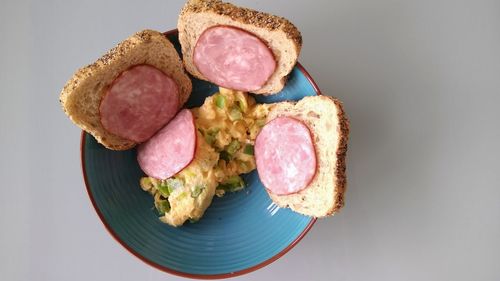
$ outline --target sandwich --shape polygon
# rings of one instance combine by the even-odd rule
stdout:
[[[281,102],[273,105],[269,111],[266,122],[255,141],[255,150],[256,164],[259,177],[273,201],[280,207],[289,207],[294,211],[311,217],[323,217],[332,215],[344,205],[344,194],[346,187],[345,162],[349,129],[349,124],[341,102],[334,98],[326,96],[308,96],[297,102]]]
[[[114,150],[125,150],[147,140],[173,118],[187,100],[192,90],[191,80],[185,72],[180,58],[173,45],[162,33],[151,30],[144,30],[136,33],[119,44],[93,63],[78,70],[65,85],[60,95],[60,100],[63,110],[76,125],[93,136],[96,140],[107,148]]]
[[[196,78],[211,82],[222,87],[264,95],[277,93],[283,89],[288,75],[295,65],[302,46],[302,38],[298,29],[289,21],[285,18],[237,6],[217,0],[188,0],[181,12],[178,20],[179,40],[182,47],[183,59],[186,70]]]

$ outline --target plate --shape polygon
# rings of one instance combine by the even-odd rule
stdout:
[[[277,206],[271,201],[259,179],[256,170],[243,176],[247,186],[245,190],[228,194],[221,198],[216,197],[200,221],[196,223],[187,223],[177,228],[161,223],[153,206],[153,198],[139,187],[139,179],[144,175],[137,163],[135,149],[124,151],[111,151],[98,144],[91,135],[82,132],[81,143],[81,157],[83,174],[89,197],[98,215],[111,235],[132,254],[148,264],[166,272],[190,278],[210,279],[231,277],[250,272],[267,265],[282,256],[297,244],[311,228],[316,220]],[[306,96],[320,94],[319,89],[303,67],[298,63],[291,73],[285,88],[279,94],[268,96],[254,96],[259,103],[268,103],[289,100],[298,100]],[[206,98],[219,89],[213,84],[193,78],[193,92],[186,106],[191,107],[200,106]],[[180,53],[180,47],[175,29],[165,34]]]

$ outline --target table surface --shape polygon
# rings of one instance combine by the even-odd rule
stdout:
[[[348,188],[345,208],[335,217],[319,220],[310,232],[292,251],[267,267],[234,280],[500,280],[500,109],[500,1],[313,1],[241,1],[235,3],[285,16],[295,23],[302,32],[304,43],[300,59],[324,93],[342,99],[351,122],[351,131],[348,155]],[[147,28],[164,31],[174,28],[183,1],[4,1],[0,10],[0,116],[2,156],[0,160],[0,173],[3,183],[0,193],[0,280],[185,280],[152,268],[131,255],[108,234],[90,204],[81,175],[79,152],[80,131],[62,112],[58,99],[61,88],[76,69],[91,62],[117,43],[136,31]]]

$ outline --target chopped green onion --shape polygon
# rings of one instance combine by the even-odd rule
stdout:
[[[233,192],[241,190],[245,187],[245,183],[244,182],[240,176],[231,176],[217,186],[217,189],[226,191],[231,192]]]
[[[161,183],[158,187],[158,188],[160,192],[164,197],[168,197],[171,194],[177,189],[179,188],[183,188],[183,184],[181,180],[173,178],[170,178],[165,181]]]
[[[230,112],[229,115],[229,119],[232,121],[234,121],[242,119],[242,115],[243,116],[241,111],[240,108],[236,107],[233,107]]]
[[[158,190],[163,197],[168,198],[171,192],[167,183],[162,181],[158,186]]]
[[[226,148],[225,150],[231,155],[233,155],[240,149],[241,145],[239,141],[237,140],[232,140]]]
[[[248,104],[244,94],[241,92],[236,92],[235,96],[237,100],[236,99],[236,103],[242,112],[246,112],[248,108]]]
[[[214,144],[216,139],[214,139],[216,138],[212,135],[207,134],[206,136],[205,134],[205,140],[207,144],[212,145]]]
[[[246,144],[243,150],[243,154],[244,153],[248,155],[254,155],[254,146],[250,144]]]
[[[216,129],[209,129],[204,136],[205,140],[209,145],[213,145],[215,143],[216,139],[216,137],[220,129],[218,128],[214,128]]]
[[[169,212],[171,208],[170,204],[168,200],[159,200],[154,202],[155,207],[160,215],[164,215],[165,213]]]
[[[195,223],[199,221],[199,219],[191,218],[188,219],[190,223]]]
[[[215,103],[218,108],[223,109],[224,109],[226,102],[226,97],[220,94],[215,97]]]
[[[202,192],[205,188],[206,187],[199,185],[197,185],[193,187],[191,191],[191,197],[193,198],[197,198]]]
[[[219,157],[219,158],[228,162],[234,158],[234,154],[240,149],[241,145],[239,141],[237,140],[232,140],[225,148],[225,150],[221,151]]]
[[[219,158],[226,161],[227,162],[228,162],[232,159],[232,155],[231,155],[226,151],[221,151],[220,154]]]

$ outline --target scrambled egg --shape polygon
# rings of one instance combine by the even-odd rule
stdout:
[[[194,222],[201,218],[205,210],[209,206],[214,195],[222,196],[227,192],[235,192],[243,189],[245,185],[240,175],[255,170],[255,159],[253,153],[253,147],[257,134],[265,123],[266,117],[269,111],[269,106],[265,104],[256,104],[255,100],[246,93],[220,88],[219,92],[207,98],[201,107],[192,109],[197,130],[197,148],[192,163],[173,177],[165,180],[159,180],[149,177],[142,178],[140,183],[142,188],[153,195],[156,208],[161,216],[160,220],[173,226],[180,226],[187,220]]]

